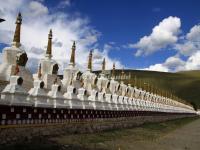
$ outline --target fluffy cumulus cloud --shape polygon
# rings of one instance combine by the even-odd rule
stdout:
[[[58,8],[64,8],[71,5],[71,4],[70,0],[64,0],[60,1],[60,3],[58,4]]]
[[[151,65],[147,68],[143,68],[142,70],[146,70],[155,71],[167,72],[170,70],[162,64],[154,64],[156,65]]]
[[[37,16],[35,17],[45,15],[48,13],[48,8],[40,3],[36,1],[31,1],[28,6],[28,8],[30,11],[29,17],[30,16]]]
[[[196,40],[200,41],[200,25],[197,25],[193,26],[190,30],[190,31],[186,36],[188,40],[189,40],[196,41],[194,40],[198,41]]]
[[[179,43],[175,44],[174,49],[178,51],[178,53],[179,53],[185,56],[190,56],[195,53],[198,49],[197,46],[198,48],[198,42],[196,45],[195,43],[190,41],[187,41],[183,43]]]
[[[181,23],[180,18],[170,16],[170,17],[163,19],[158,25],[153,28],[152,32],[149,36],[145,36],[143,37],[135,44],[129,45],[132,47],[137,49],[135,56],[147,55],[151,54],[163,48],[165,48],[169,45],[171,45],[177,42],[178,38],[178,35],[180,31]]]
[[[158,71],[167,72],[174,72],[188,70],[196,70],[200,69],[200,51],[199,51],[197,52],[191,56],[189,57],[188,58],[186,61],[182,60],[179,56],[174,56],[167,58],[165,62],[163,63],[162,63],[151,65],[148,67],[143,69],[146,70]]]
[[[89,19],[79,16],[73,16],[73,14],[65,13],[59,10],[57,5],[54,9],[58,9],[52,13],[48,7],[44,5],[43,1],[37,1],[19,0],[15,1],[11,0],[3,1],[5,0],[0,0],[0,10],[2,17],[6,19],[7,22],[1,23],[0,34],[0,43],[10,44],[11,43],[15,27],[15,22],[18,11],[21,11],[23,18],[22,28],[21,33],[21,42],[29,57],[28,66],[34,72],[37,67],[39,59],[43,58],[46,48],[48,36],[49,29],[53,29],[53,59],[57,60],[60,66],[60,74],[66,66],[68,64],[72,45],[72,41],[76,41],[77,45],[76,56],[76,62],[78,67],[82,70],[86,69],[86,67],[89,50],[95,49],[95,53],[102,57],[105,57],[107,60],[108,69],[110,69],[114,60],[116,62],[117,67],[122,67],[122,64],[117,60],[111,59],[105,49],[98,49],[98,39],[101,35],[101,33],[93,28],[90,24]],[[66,6],[70,7],[70,0],[63,0],[58,5]],[[98,65],[94,65],[94,69],[100,69],[100,64]],[[16,7],[10,7],[11,5]]]
[[[174,68],[169,71],[191,70],[196,70],[200,69],[200,34],[200,25],[194,25],[187,34],[183,37],[183,41],[180,42],[175,45],[175,50],[177,50],[177,54],[180,55],[182,55],[186,57],[186,60],[184,61],[179,58],[180,60],[180,64],[174,64],[175,68]]]
[[[178,57],[180,56],[172,56],[168,58],[167,58],[165,62],[163,63],[162,63],[151,65],[147,68],[143,68],[146,70],[158,71],[167,72],[176,70],[177,71],[183,70],[185,65],[185,62]]]
[[[200,51],[197,52],[191,56],[190,56],[186,62],[185,66],[185,70],[196,70],[200,69],[200,60],[199,62],[200,58]]]
[[[200,25],[195,25],[191,28],[187,34],[183,35],[179,35],[181,28],[181,22],[180,18],[176,17],[168,17],[160,22],[159,25],[155,26],[153,29],[151,34],[140,39],[140,41],[135,44],[129,43],[131,44],[125,45],[125,46],[129,48],[136,48],[137,50],[135,55],[138,56],[144,55],[148,55],[156,52],[162,49],[164,49],[169,50],[165,47],[169,46],[177,52],[175,56],[171,56],[168,58],[162,63],[153,64],[146,68],[142,68],[145,70],[159,71],[168,72],[173,72],[185,70],[193,70],[200,69]],[[182,56],[185,57],[185,60],[182,60]]]
[[[175,47],[176,50],[181,54],[185,56],[191,56],[196,53],[196,52],[200,50],[200,25],[196,25],[194,26],[190,29],[189,33],[188,33],[184,36],[182,41],[181,42],[176,44]]]
[[[173,56],[168,58],[167,58],[164,64],[163,65],[168,68],[168,70],[174,71],[173,70],[179,71],[184,69],[185,62],[178,56]]]

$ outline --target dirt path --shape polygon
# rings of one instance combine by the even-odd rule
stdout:
[[[197,120],[192,122],[172,132],[171,132],[165,136],[160,138],[155,141],[138,141],[131,143],[128,149],[135,150],[176,150],[200,150],[200,119]],[[122,148],[121,150],[123,150]]]

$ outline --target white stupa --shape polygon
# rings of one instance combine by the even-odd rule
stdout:
[[[92,90],[96,88],[96,86],[98,79],[97,81],[97,76],[93,73],[92,72],[92,51],[90,51],[88,60],[88,64],[87,71],[82,74],[83,86],[87,91],[87,95],[88,94],[90,95],[92,91]]]
[[[52,58],[52,30],[50,30],[48,36],[48,42],[47,49],[45,55],[45,57],[44,58],[40,60],[39,64],[39,68],[41,68],[41,75],[40,79],[44,82],[44,87],[49,90],[51,89],[52,85],[56,82],[60,85],[62,84],[60,79],[59,78],[57,74],[58,72],[59,67],[57,62],[53,59]],[[34,80],[36,80],[38,78],[38,74],[37,73],[32,76],[34,76]]]
[[[28,59],[27,55],[24,49],[22,49],[20,41],[20,33],[22,21],[22,18],[21,13],[19,13],[16,20],[16,27],[13,40],[11,47],[5,47],[2,51],[3,53],[3,57],[2,64],[0,64],[0,80],[5,81],[9,81],[11,75],[14,75],[16,66],[17,64],[19,67],[19,71],[18,75],[22,77],[24,81],[23,87],[27,88],[25,89],[30,89],[33,85],[33,80],[31,72],[26,68],[26,64],[28,60]]]
[[[82,73],[79,70],[76,66],[75,59],[75,57],[76,45],[74,40],[71,50],[71,54],[70,61],[68,67],[64,69],[62,84],[63,84],[64,91],[66,91],[68,86],[71,85],[72,85],[77,89],[81,87],[80,81],[80,77]]]

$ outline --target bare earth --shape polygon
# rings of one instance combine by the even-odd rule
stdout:
[[[200,119],[193,119],[189,118],[187,119],[181,119],[173,121],[143,125],[144,126],[128,129],[118,130],[109,132],[105,132],[92,134],[86,134],[66,135],[59,137],[53,138],[53,143],[55,142],[64,146],[63,149],[66,150],[125,150],[200,150]]]
[[[163,137],[159,137],[161,138],[154,140],[156,141],[137,141],[132,143],[128,149],[135,150],[176,150],[200,150],[200,119],[198,119],[174,131],[169,133]]]
[[[186,119],[181,119],[169,121],[158,123],[151,123],[145,124],[141,126],[128,129],[116,130],[107,131],[103,132],[88,134],[66,134],[58,136],[51,136],[46,138],[42,137],[38,137],[32,141],[15,144],[14,145],[0,146],[0,149],[5,150],[36,150],[40,149],[45,150],[200,150],[200,118],[184,118]]]

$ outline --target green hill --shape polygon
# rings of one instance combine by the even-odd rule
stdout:
[[[130,83],[134,86],[135,77],[136,79],[138,87],[144,83],[148,83],[154,87],[155,88],[156,87],[165,91],[172,92],[177,96],[184,100],[197,106],[197,108],[200,108],[200,71],[195,70],[191,71],[187,71],[174,73],[170,73],[151,71],[129,70],[124,70],[124,73],[127,75],[131,74],[131,79],[125,79],[124,82],[126,83]],[[121,74],[122,70],[116,70],[115,73],[117,75]]]

